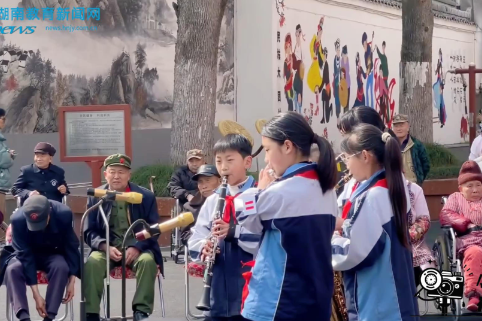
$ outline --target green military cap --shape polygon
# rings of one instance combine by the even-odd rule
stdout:
[[[131,158],[123,154],[113,154],[106,158],[104,162],[104,167],[106,168],[109,166],[123,166],[128,168],[131,169]]]
[[[409,120],[408,121],[408,116],[403,114],[398,114],[394,116],[392,123],[394,124],[408,122]]]

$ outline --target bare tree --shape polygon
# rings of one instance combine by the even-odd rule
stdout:
[[[207,1],[193,0],[178,0],[177,5],[173,3],[177,17],[178,29],[175,56],[174,84],[171,141],[170,157],[173,164],[178,165],[184,164],[186,151],[195,148],[203,149],[210,161],[213,144],[213,131],[215,120],[218,49],[220,28],[226,5],[227,0],[211,0]]]
[[[402,0],[402,20],[403,24],[402,31],[402,41],[400,71],[399,112],[403,114],[407,114],[411,123],[411,133],[415,137],[423,142],[433,142],[432,73],[432,39],[434,23],[431,0]]]

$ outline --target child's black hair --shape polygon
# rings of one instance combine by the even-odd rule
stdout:
[[[378,128],[370,124],[360,124],[351,131],[350,136],[344,139],[341,143],[341,150],[345,153],[353,155],[357,155],[364,150],[371,151],[376,158],[377,162],[385,169],[385,175],[388,187],[390,200],[396,224],[397,234],[402,244],[410,249],[407,231],[408,229],[407,214],[407,206],[411,206],[406,198],[405,189],[405,183],[402,176],[403,162],[400,145],[397,139],[389,135],[384,143],[383,137],[384,133]]]
[[[280,113],[267,122],[262,131],[262,136],[267,137],[275,141],[281,145],[287,140],[291,141],[304,157],[310,157],[312,144],[317,144],[319,152],[319,157],[317,160],[317,167],[318,179],[323,193],[335,187],[337,180],[337,171],[334,153],[329,142],[326,139],[315,134],[309,124],[301,114],[294,112],[289,112],[285,113]]]
[[[225,152],[229,150],[237,152],[244,158],[252,155],[252,146],[247,138],[241,135],[237,134],[228,134],[217,141],[213,149],[215,155],[220,152]]]
[[[374,126],[384,132],[388,132],[392,137],[396,137],[395,133],[390,129],[386,127],[383,121],[378,112],[374,109],[370,107],[366,106],[359,106],[351,109],[341,117],[339,124],[338,123],[337,128],[347,134],[351,133],[355,127],[361,124],[369,124]]]

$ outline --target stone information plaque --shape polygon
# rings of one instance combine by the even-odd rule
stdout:
[[[104,111],[69,111],[65,113],[65,157],[87,157],[106,156],[117,153],[121,153],[126,154],[125,125],[124,110],[106,110]]]

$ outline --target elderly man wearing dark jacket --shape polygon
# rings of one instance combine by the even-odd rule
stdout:
[[[205,163],[204,156],[203,152],[199,149],[195,149],[187,152],[187,165],[182,166],[174,172],[172,176],[168,185],[169,190],[172,197],[179,199],[180,204],[181,208],[186,203],[192,200],[197,192],[197,183],[191,179],[196,174],[199,167]]]
[[[137,192],[143,195],[142,204],[129,204],[120,201],[110,202],[103,204],[103,209],[109,220],[110,232],[109,252],[112,267],[119,266],[122,258],[121,250],[123,238],[129,227],[136,220],[143,219],[152,225],[158,223],[159,218],[155,196],[151,191],[129,182],[131,173],[131,159],[125,155],[116,154],[108,157],[104,163],[105,170],[104,174],[107,184],[99,188],[125,192]],[[137,289],[132,303],[132,307],[135,321],[147,319],[153,310],[154,300],[155,281],[158,271],[158,266],[162,270],[163,265],[162,257],[156,237],[141,241],[136,241],[133,235],[127,235],[126,248],[126,264],[136,273]],[[101,216],[97,209],[89,214],[88,222],[83,231],[86,243],[91,247],[92,251],[86,263],[84,276],[85,280],[86,305],[87,321],[99,321],[100,302],[103,291],[104,279],[107,275],[106,266],[106,230]],[[91,196],[86,207],[91,207],[99,200]],[[134,232],[139,232],[143,228],[139,226]]]
[[[64,195],[70,193],[65,178],[65,173],[63,169],[51,163],[56,150],[50,143],[42,142],[36,145],[34,149],[34,163],[29,165],[23,166],[20,170],[20,174],[18,177],[11,190],[12,195],[20,197],[22,204],[30,195],[43,195],[49,199],[61,202]]]
[[[73,229],[72,223],[73,215],[71,210],[64,204],[54,201],[49,201],[46,197],[39,195],[33,195],[27,199],[22,207],[12,215],[11,224],[14,252],[5,260],[7,265],[6,269],[1,268],[5,273],[5,277],[8,290],[11,295],[14,312],[19,320],[26,321],[30,319],[26,290],[26,286],[30,286],[36,305],[37,310],[44,321],[55,320],[60,304],[69,302],[73,298],[75,278],[80,276],[80,264],[79,241]],[[37,284],[37,269],[46,272],[49,283],[45,300],[40,295]],[[0,284],[3,282],[0,275]],[[66,286],[67,290],[64,297]]]

